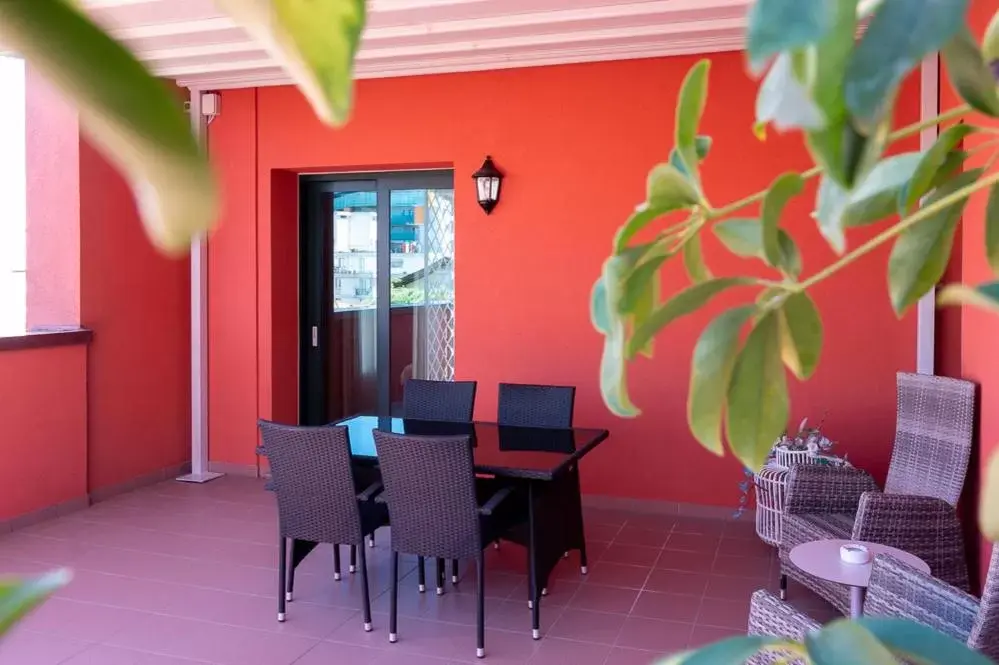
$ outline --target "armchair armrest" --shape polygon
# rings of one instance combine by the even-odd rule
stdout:
[[[377,499],[384,488],[382,481],[377,481],[361,492],[357,494],[357,498],[359,501],[366,502],[371,500],[374,498],[376,502],[381,503]]]
[[[969,594],[941,580],[926,574],[890,556],[878,555],[873,562],[868,591],[864,606],[865,614],[908,619],[934,628],[962,642],[967,641],[979,610],[979,601]]]
[[[483,505],[479,509],[479,514],[490,517],[503,501],[513,493],[513,487],[508,486],[500,489]]]
[[[791,468],[788,477],[785,511],[789,514],[832,513],[855,513],[861,496],[865,492],[879,489],[873,479],[867,472],[851,467],[837,467],[821,465],[798,465]]]
[[[758,590],[752,594],[748,625],[748,635],[754,635],[785,638],[796,640],[802,640],[809,632],[821,628],[821,624],[789,604],[781,600],[764,590]]]
[[[262,445],[258,445],[255,449],[255,454],[261,456],[266,456],[266,452],[263,446]]]

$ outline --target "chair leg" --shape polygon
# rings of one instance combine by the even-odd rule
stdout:
[[[333,548],[334,576],[334,581],[341,581],[341,569],[340,546],[334,543]]]
[[[426,588],[425,569],[425,560],[422,556],[418,558],[418,564],[417,568],[418,574],[418,593],[424,593]]]
[[[371,610],[365,549],[363,545],[359,548],[363,608],[363,613],[364,623],[363,627],[365,632],[370,632],[372,628]]]
[[[369,537],[368,546],[372,548],[375,547],[375,536],[373,531],[372,533]]]
[[[389,635],[389,642],[394,644],[397,640],[397,621],[398,587],[398,553],[393,551],[392,556],[391,574],[392,578],[390,594],[390,616],[389,620],[390,624]]]
[[[294,589],[295,577],[295,568],[293,559],[289,566],[286,563],[287,573],[287,581],[285,597],[287,602],[292,602]],[[294,552],[293,539],[292,541],[292,549]]]
[[[356,572],[357,564],[357,553],[358,547],[355,545],[351,545],[350,552],[350,560],[348,569],[349,573],[353,574]],[[363,548],[363,540],[361,546]]]
[[[459,563],[457,559],[451,561],[452,567],[452,584],[457,584],[459,577]]]
[[[584,541],[579,550],[580,554],[580,558],[581,574],[586,575],[588,572],[588,564],[585,541]]]
[[[286,618],[286,584],[287,580],[286,576],[287,572],[287,540],[283,537],[279,537],[279,552],[278,575],[279,581],[278,604],[278,622],[284,622]]]
[[[780,581],[779,585],[780,593],[780,600],[786,600],[787,596],[787,575],[782,573],[780,576]]]
[[[485,611],[484,606],[485,594],[485,581],[484,558],[481,553],[476,562],[477,576],[477,642],[476,657],[481,658],[485,657],[484,641]]]
[[[436,558],[436,594],[439,596],[443,595],[444,591],[444,573],[445,563],[443,558]]]

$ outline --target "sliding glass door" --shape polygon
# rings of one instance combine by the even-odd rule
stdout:
[[[393,414],[401,410],[402,388],[406,378],[454,379],[454,246],[455,226],[453,180],[451,172],[417,172],[392,174],[371,174],[303,179],[301,229],[301,423],[318,425],[361,413]]]

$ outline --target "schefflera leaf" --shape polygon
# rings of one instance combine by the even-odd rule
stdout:
[[[153,243],[166,253],[177,254],[187,250],[193,237],[210,229],[217,218],[220,203],[215,179],[206,156],[197,143],[179,99],[164,82],[155,78],[122,46],[63,0],[43,2],[0,2],[0,41],[16,52],[60,90],[79,110],[81,125],[100,150],[123,172],[132,187],[146,231]]]
[[[280,62],[306,96],[320,120],[329,125],[339,125],[347,120],[352,104],[353,82],[353,63],[365,21],[365,0],[215,0],[217,5],[239,23]]]

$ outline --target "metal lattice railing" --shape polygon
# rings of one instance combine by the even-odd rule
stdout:
[[[427,195],[428,214],[425,231],[427,276],[424,281],[427,319],[426,332],[426,379],[449,381],[454,379],[455,363],[454,243],[455,231],[454,191],[450,190],[428,190]]]

